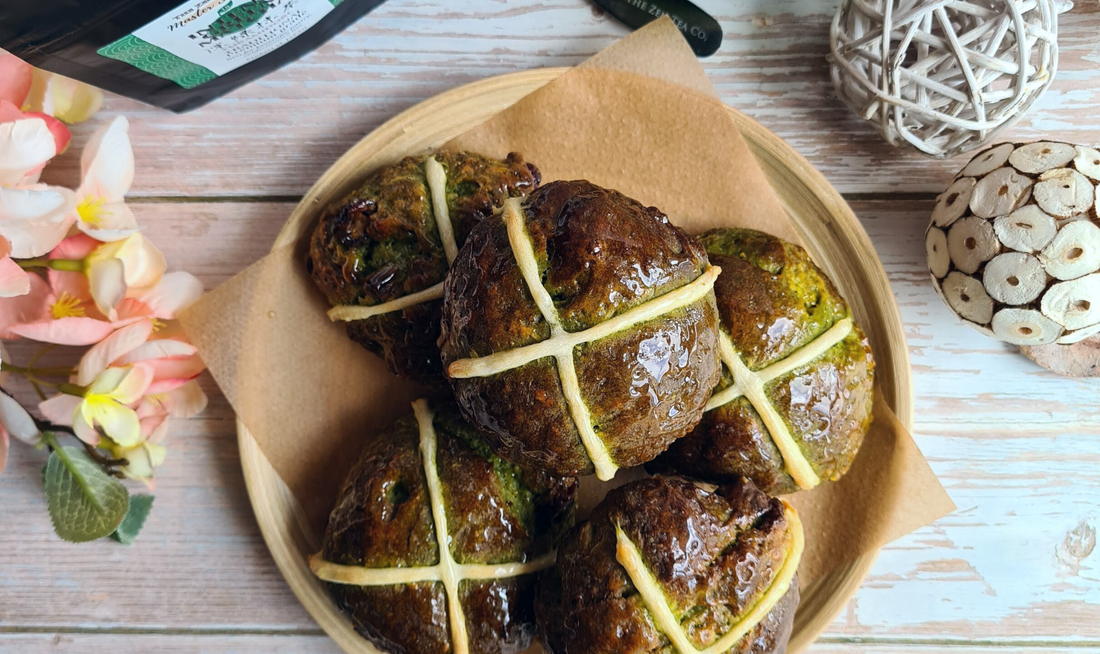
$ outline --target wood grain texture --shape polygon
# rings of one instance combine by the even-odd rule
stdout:
[[[0,652],[54,652],[62,654],[86,654],[92,652],[109,652],[113,654],[209,654],[296,654],[306,652],[313,654],[340,654],[341,650],[325,635],[252,634],[246,635],[220,633],[200,635],[194,634],[163,634],[155,635],[119,633],[103,634],[66,632],[37,634],[0,634]]]
[[[197,111],[179,117],[123,98],[108,98],[101,118],[120,112],[131,118],[140,168],[135,195],[301,195],[340,154],[386,119],[420,101],[471,81],[518,70],[576,64],[628,33],[627,29],[583,0],[391,0],[306,58]],[[811,160],[841,192],[939,191],[964,161],[931,162],[919,154],[883,147],[880,137],[839,102],[827,74],[828,28],[837,0],[700,0],[699,4],[719,18],[726,35],[720,51],[702,62],[724,101],[761,122]],[[1051,89],[1005,138],[1030,139],[1049,131],[1070,142],[1093,143],[1100,123],[1100,7],[1095,0],[1079,0],[1071,13],[1062,16],[1060,74]],[[55,167],[50,177],[72,182],[78,175],[77,166]],[[225,161],[248,162],[229,169]]]
[[[722,50],[704,64],[725,100],[786,138],[842,191],[847,191],[885,266],[905,322],[916,387],[916,440],[957,503],[960,511],[886,547],[858,595],[810,653],[836,654],[1051,652],[1077,654],[1100,651],[1100,561],[1093,548],[1100,521],[1100,425],[1096,381],[1064,380],[958,323],[927,282],[922,236],[932,204],[927,194],[939,192],[962,162],[938,163],[892,149],[837,102],[826,74],[826,27],[837,0],[697,0],[720,18],[727,35]],[[191,270],[211,288],[266,253],[294,204],[279,196],[300,196],[349,145],[400,110],[471,80],[527,68],[575,64],[627,32],[583,0],[391,0],[314,54],[197,112],[178,117],[111,96],[95,123],[119,112],[131,117],[138,164],[134,210],[174,267]],[[58,542],[52,534],[41,490],[43,455],[15,443],[0,493],[0,652],[336,652],[287,588],[259,536],[241,478],[232,411],[209,380],[203,381],[212,403],[202,418],[174,424],[152,516],[138,543],[128,549],[109,542],[78,546]],[[1011,134],[1021,139],[1046,134],[1073,141],[1096,143],[1100,117],[1100,2],[1082,0],[1063,18],[1061,71],[1051,90]],[[48,180],[76,184],[79,148],[93,125],[80,125],[74,148],[46,171]],[[184,202],[165,201],[164,196],[188,196]],[[230,194],[233,202],[209,201]]]

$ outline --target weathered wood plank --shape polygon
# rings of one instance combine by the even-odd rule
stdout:
[[[1100,605],[1100,567],[1094,554],[1095,530],[1100,522],[1100,484],[1093,473],[1100,458],[1096,437],[1100,432],[1095,406],[1098,388],[1095,382],[1066,380],[1039,369],[1008,347],[959,324],[928,283],[923,256],[923,237],[931,202],[855,202],[855,206],[889,274],[908,331],[917,397],[916,439],[960,510],[886,548],[873,572],[843,618],[829,632],[856,635],[953,636],[983,638],[1072,637],[1095,638]]]
[[[979,638],[1005,642],[1033,639],[1100,640],[1100,567],[1088,536],[1100,523],[1100,482],[1095,473],[1100,456],[1095,383],[1060,380],[1003,347],[958,324],[926,282],[922,234],[931,202],[887,199],[852,203],[868,229],[892,281],[909,332],[918,394],[916,439],[961,510],[887,547],[856,599],[826,635],[835,638],[867,636],[895,639]],[[40,492],[43,455],[15,444],[8,470],[0,478],[0,552],[0,628],[33,627],[42,630],[84,628],[306,630],[315,628],[273,566],[253,521],[239,470],[232,411],[210,380],[204,382],[212,404],[202,418],[176,423],[169,439],[170,456],[158,485],[158,504],[140,541],[129,549],[107,542],[76,547],[55,541]],[[164,248],[171,267],[191,270],[212,287],[264,254],[290,209],[289,203],[134,204],[149,236]]]
[[[205,635],[183,634],[127,634],[61,633],[27,634],[0,634],[0,651],[24,654],[52,653],[73,654],[89,654],[99,652],[115,654],[147,654],[154,651],[160,654],[270,654],[288,653],[315,654],[340,654],[341,650],[325,635],[287,635],[275,633],[268,635],[209,634]]]
[[[131,118],[139,168],[134,195],[300,195],[353,142],[396,113],[420,101],[461,84],[499,74],[538,67],[574,65],[628,32],[585,0],[391,0],[315,53],[200,110],[179,117],[118,97],[108,98],[101,119],[120,112]],[[933,162],[919,155],[893,150],[839,102],[834,94],[824,57],[828,50],[828,28],[836,0],[784,0],[771,2],[707,0],[699,3],[719,17],[727,35],[721,50],[703,63],[725,101],[754,117],[792,143],[844,192],[921,191],[938,193],[962,162]],[[1100,113],[1100,7],[1092,0],[1082,0],[1061,22],[1061,70],[1053,88],[1010,134],[1028,140],[1045,134],[1072,141],[1094,142]],[[78,174],[77,158],[69,157],[51,167],[46,178],[75,185]],[[91,126],[77,128],[76,146],[84,142]]]

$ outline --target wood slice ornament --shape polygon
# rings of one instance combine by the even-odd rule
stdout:
[[[937,199],[925,237],[927,261],[936,290],[961,320],[984,334],[1020,346],[1025,355],[1054,372],[1074,376],[1100,376],[1100,262],[1100,217],[1099,213],[1100,151],[1089,147],[1049,141],[1024,144],[1003,143],[976,155]]]
[[[934,158],[948,158],[980,148],[1018,119],[1052,82],[1058,63],[1057,15],[1074,6],[1066,0],[843,0],[835,15],[830,31],[832,80],[840,99],[851,109],[873,125],[892,146],[909,146]]]

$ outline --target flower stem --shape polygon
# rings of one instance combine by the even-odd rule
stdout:
[[[87,394],[88,388],[86,387],[65,382],[65,383],[57,384],[55,387],[58,391],[65,394],[83,397]]]
[[[55,344],[50,344],[45,347],[40,349],[36,354],[31,360],[27,366],[33,368],[45,355],[57,347]]]
[[[124,458],[118,459],[103,456],[96,447],[82,440],[77,439],[84,447],[90,457],[99,464],[107,468],[111,468],[116,466],[123,467],[129,465],[129,460]],[[114,473],[115,471],[109,471]]]
[[[74,369],[66,367],[36,368],[20,366],[7,362],[0,362],[0,371],[12,372],[23,376],[35,386],[42,385],[55,389],[62,393],[79,396],[85,396],[88,388],[65,382],[55,383],[42,379],[39,375],[63,376],[67,377],[73,374]]]
[[[66,259],[52,259],[45,256],[27,259],[15,259],[16,263],[23,269],[48,268],[54,270],[61,271],[80,272],[84,272],[84,260]]]

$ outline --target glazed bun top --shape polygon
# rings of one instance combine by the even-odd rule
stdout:
[[[312,236],[307,266],[316,284],[332,305],[377,305],[422,290],[442,281],[449,265],[433,204],[435,199],[426,170],[430,158],[444,169],[443,196],[457,246],[461,245],[475,225],[498,209],[506,198],[526,195],[538,185],[539,171],[514,152],[503,161],[468,152],[440,152],[430,156],[410,157],[372,173],[350,196],[329,208],[322,216]]]
[[[746,229],[721,229],[704,233],[700,238],[713,262],[724,270],[715,284],[717,306],[721,317],[723,375],[700,424],[648,467],[653,472],[673,472],[716,484],[746,476],[768,494],[783,494],[811,488],[842,476],[851,467],[872,419],[874,362],[867,340],[834,285],[801,247],[764,233]]]
[[[432,409],[425,400],[414,402],[414,415],[398,421],[370,436],[362,454],[342,485],[326,531],[322,551],[309,560],[315,575],[327,583],[334,600],[348,614],[358,631],[387,651],[492,654],[526,649],[534,634],[533,593],[535,574],[553,564],[556,541],[572,522],[576,480],[521,470],[487,452],[451,403]]]
[[[558,181],[540,188],[525,200],[508,199],[501,217],[484,221],[473,232],[456,259],[446,281],[441,336],[441,355],[460,407],[497,454],[512,461],[566,475],[594,473],[607,480],[616,469],[646,463],[695,425],[719,374],[717,351],[717,316],[711,291],[717,272],[696,240],[673,225],[661,211],[586,181]]]
[[[701,234],[699,238],[714,265],[722,267],[724,274],[716,281],[715,290],[723,327],[749,370],[757,370],[785,358],[822,334],[840,320],[849,317],[849,308],[832,283],[813,262],[803,248],[766,233],[747,229],[715,229]]]
[[[464,152],[440,152],[430,156],[410,157],[372,173],[360,188],[322,214],[311,239],[305,267],[333,307],[330,318],[347,322],[348,337],[385,359],[391,372],[431,385],[444,384],[437,346],[443,282],[451,261],[474,226],[500,209],[505,199],[530,193],[539,183],[539,171],[513,152],[504,161]]]
[[[700,651],[755,653],[784,651],[798,597],[795,575],[803,547],[801,526],[796,513],[781,501],[767,497],[747,481],[738,481],[709,492],[685,481],[656,477],[630,483],[611,491],[586,522],[569,531],[559,550],[558,564],[542,584],[536,605],[544,638],[554,654],[669,653]]]

